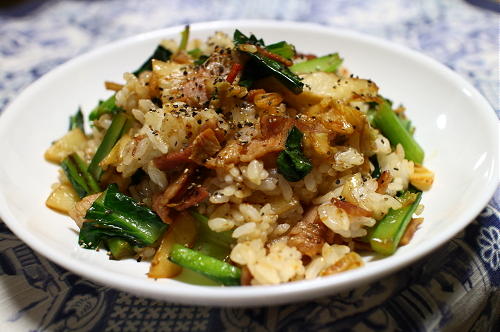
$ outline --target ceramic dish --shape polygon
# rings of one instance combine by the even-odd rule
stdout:
[[[408,115],[417,127],[416,138],[426,152],[425,165],[436,173],[433,189],[423,195],[425,221],[409,245],[402,247],[392,256],[386,258],[366,257],[367,266],[329,277],[274,286],[242,287],[213,287],[192,285],[173,280],[154,280],[146,278],[149,263],[138,263],[133,260],[111,261],[104,251],[97,252],[80,248],[77,243],[77,228],[69,217],[56,213],[45,206],[45,200],[57,176],[57,167],[43,160],[43,153],[54,138],[62,136],[67,129],[68,118],[80,104],[83,110],[90,111],[98,99],[109,96],[102,85],[105,80],[121,82],[123,72],[133,69],[147,57],[162,38],[178,38],[181,26],[141,35],[111,44],[70,61],[49,73],[27,88],[0,116],[0,148],[2,159],[0,166],[0,215],[14,233],[36,251],[69,270],[92,280],[140,295],[181,303],[229,306],[268,305],[309,299],[345,290],[380,278],[410,264],[448,241],[474,218],[491,198],[498,181],[498,147],[496,119],[490,105],[470,84],[447,68],[426,56],[389,42],[347,31],[329,29],[314,25],[286,22],[240,21],[203,23],[191,25],[192,37],[204,39],[216,30],[232,33],[236,27],[246,33],[252,32],[270,42],[284,40],[293,43],[301,52],[323,54],[338,52],[345,60],[344,65],[360,77],[373,79],[379,85],[381,94],[406,106]]]

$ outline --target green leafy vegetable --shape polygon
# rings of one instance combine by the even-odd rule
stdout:
[[[330,54],[303,62],[300,62],[289,67],[290,70],[295,73],[309,73],[317,71],[330,72],[335,72],[343,62],[343,59],[339,57],[340,56],[336,53]]]
[[[248,89],[251,87],[254,82],[255,81],[247,76],[245,79],[240,80],[238,83],[240,86],[245,87]]]
[[[295,47],[291,44],[288,43],[284,41],[279,42],[269,45],[268,44],[265,48],[269,51],[273,53],[281,56],[287,59],[291,60],[295,55]]]
[[[101,176],[103,171],[99,164],[109,153],[120,138],[129,128],[129,121],[127,116],[123,113],[117,113],[114,117],[112,122],[106,133],[93,158],[88,168],[89,173],[93,175],[95,179],[99,180]]]
[[[159,44],[153,53],[137,70],[132,73],[137,76],[144,71],[148,70],[152,70],[152,60],[154,59],[162,61],[166,61],[170,59],[172,52],[161,45],[160,46]]]
[[[312,169],[312,162],[303,154],[302,147],[302,139],[303,135],[298,128],[294,126],[289,133],[285,146],[287,148],[280,153],[277,160],[278,172],[284,176],[288,181],[295,182],[300,180],[306,176]]]
[[[85,222],[80,230],[79,243],[83,248],[91,249],[95,249],[99,247],[102,241],[117,237],[126,240],[139,246],[146,246],[154,244],[163,234],[166,230],[168,226],[150,209],[136,202],[130,197],[119,192],[116,184],[111,184],[86,212],[85,219],[96,220],[91,222]]]
[[[415,140],[407,129],[403,125],[387,101],[377,105],[375,114],[373,118],[373,125],[381,131],[384,136],[388,138],[392,145],[401,144],[405,152],[405,158],[420,164],[423,162],[424,156],[424,151]]]
[[[240,285],[241,269],[223,261],[206,255],[195,250],[190,249],[178,244],[174,244],[170,255],[169,260],[185,268],[187,268],[203,275],[210,279],[227,286],[235,286]]]
[[[70,115],[70,119],[69,130],[74,130],[72,129],[78,128],[82,130],[83,133],[84,131],[84,123],[83,114],[80,107],[79,107],[77,112],[75,115],[71,116]]]
[[[390,209],[386,216],[378,222],[370,232],[367,238],[373,250],[384,255],[389,255],[394,253],[397,248],[402,237],[406,230],[408,225],[411,220],[414,213],[421,200],[422,192],[418,191],[415,192],[407,191],[399,198],[403,205],[401,208],[396,210]]]
[[[237,29],[236,29],[233,35],[233,41],[236,46],[243,44],[251,44],[253,45],[265,47],[265,43],[264,43],[263,39],[257,39],[255,35],[251,34],[250,37],[245,36],[242,32]]]
[[[88,195],[100,192],[101,190],[95,179],[87,170],[87,165],[75,152],[64,159],[61,166],[71,184],[81,199],[82,198],[88,196]]]
[[[123,109],[117,106],[116,107],[115,99],[115,95],[113,95],[106,100],[104,101],[99,101],[99,104],[93,109],[89,115],[89,120],[92,121],[99,119],[102,115],[107,114],[114,114],[125,111]]]
[[[299,77],[288,69],[285,65],[260,53],[253,53],[244,51],[240,51],[250,56],[251,60],[246,65],[244,75],[243,73],[244,80],[250,79],[251,80],[258,78],[258,76],[272,76],[279,80],[283,84],[291,91],[296,94],[301,93],[304,85]],[[264,43],[262,39],[257,39],[253,34],[249,37],[246,36],[238,30],[235,30],[233,38],[236,46],[244,44],[251,44],[262,47],[265,47]]]
[[[123,234],[119,228],[106,227],[102,226],[99,222],[95,221],[92,222],[88,221],[89,222],[84,222],[80,230],[79,237],[79,243],[82,248],[89,249],[96,249],[100,247],[102,243],[108,239],[118,237],[128,238],[128,234]],[[134,240],[131,237],[130,240]]]

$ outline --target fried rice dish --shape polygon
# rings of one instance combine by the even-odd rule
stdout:
[[[205,41],[190,38],[187,26],[178,40],[163,40],[137,71],[124,73],[122,82],[103,82],[111,95],[88,113],[88,124],[80,108],[71,118],[68,132],[49,147],[45,159],[61,166],[59,178],[46,202],[47,207],[69,215],[80,229],[78,244],[85,249],[106,249],[110,259],[134,259],[150,263],[148,277],[153,278],[174,278],[187,269],[222,286],[271,285],[333,275],[363,266],[362,254],[388,256],[410,241],[423,219],[416,217],[424,208],[420,203],[422,192],[431,188],[435,174],[423,166],[424,152],[413,136],[415,130],[403,107],[380,95],[378,85],[369,79],[361,78],[342,66],[342,57],[336,53],[320,55],[299,52],[287,40],[268,44],[257,36],[235,31],[233,37],[218,31]]]

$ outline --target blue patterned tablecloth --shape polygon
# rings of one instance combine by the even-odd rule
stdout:
[[[74,275],[35,253],[9,231],[0,219],[0,331],[272,331],[276,330],[299,331],[500,331],[500,230],[499,213],[500,191],[495,196],[473,223],[450,242],[429,257],[383,280],[333,296],[298,304],[248,309],[226,309],[177,305],[138,297],[99,285]],[[0,112],[24,88],[43,74],[71,58],[115,40],[143,32],[175,25],[212,20],[252,18],[304,21],[351,29],[388,39],[425,53],[452,68],[475,85],[499,113],[499,28],[498,3],[493,0],[446,1],[426,0],[392,0],[285,1],[265,0],[243,1],[210,1],[178,0],[174,1],[132,0],[84,1],[83,0],[0,1]],[[484,5],[491,10],[476,7],[473,3]]]

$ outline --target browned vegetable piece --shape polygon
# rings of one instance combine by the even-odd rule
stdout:
[[[378,186],[376,192],[380,194],[385,194],[386,191],[388,186],[391,182],[392,180],[392,176],[389,171],[386,170],[385,172],[384,170],[377,180]]]
[[[260,159],[268,153],[277,152],[284,150],[286,141],[288,134],[294,123],[293,119],[280,116],[261,116],[260,125],[261,133],[260,137],[253,139],[246,147],[240,157],[240,161],[245,162],[249,162],[256,159]]]
[[[333,197],[332,201],[336,207],[344,210],[348,214],[354,216],[372,217],[372,212],[358,206],[352,203],[334,198]]]
[[[288,245],[296,247],[302,254],[312,257],[321,252],[323,246],[326,240],[328,229],[318,218],[317,206],[311,208],[305,213],[303,218],[292,228],[289,234],[290,237],[288,241]]]
[[[414,235],[420,224],[423,222],[424,218],[412,218],[407,228],[400,241],[399,246],[403,246],[409,243]]]
[[[332,265],[322,272],[321,271],[321,276],[325,276],[334,274],[361,267],[363,265],[363,261],[359,254],[354,252],[350,252],[344,256],[338,261]]]
[[[186,213],[181,213],[176,216],[175,220],[163,237],[160,246],[157,250],[152,260],[148,276],[151,278],[172,278],[182,272],[182,267],[169,261],[168,258],[172,249],[172,246],[176,243],[186,246],[192,246],[196,237],[196,226],[192,217]]]

